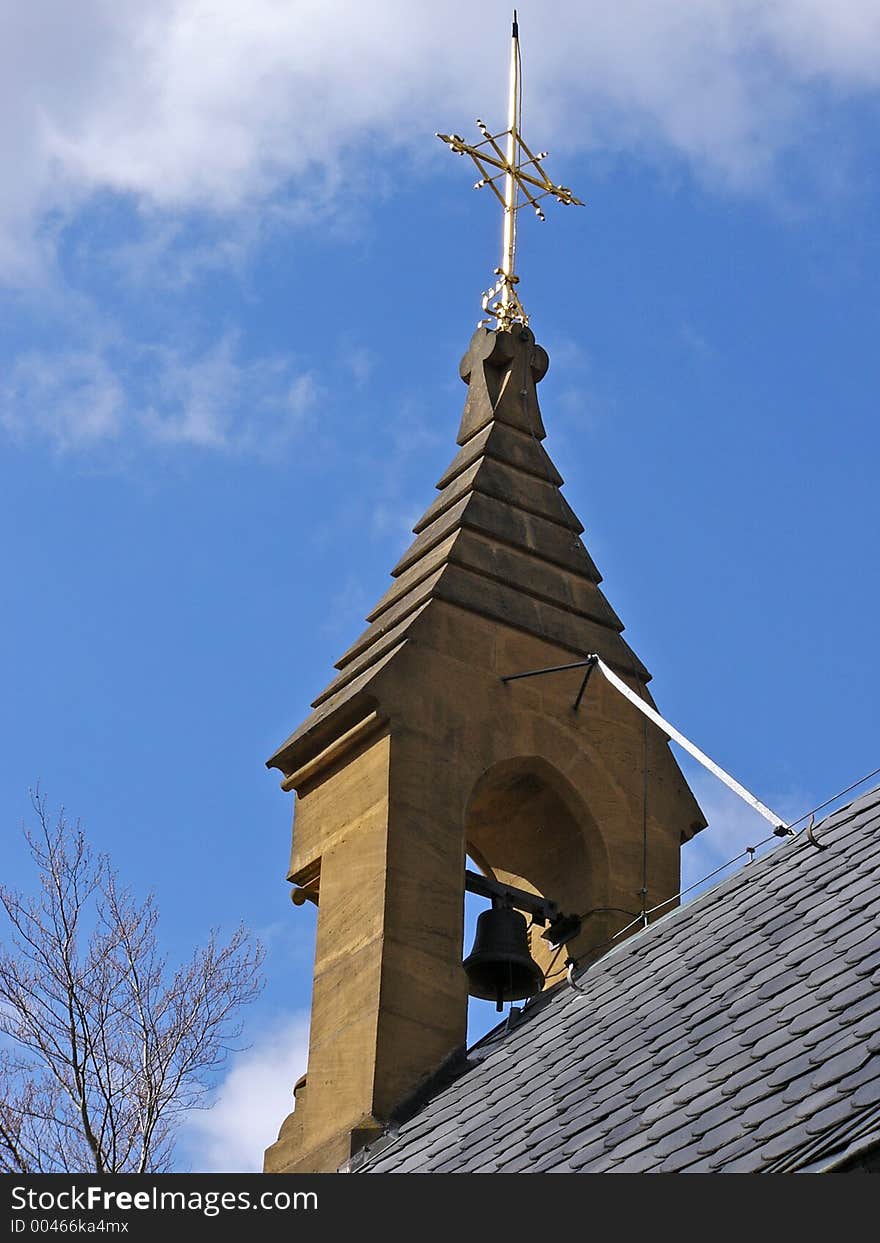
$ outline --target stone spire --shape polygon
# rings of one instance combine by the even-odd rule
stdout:
[[[535,386],[547,372],[549,359],[529,329],[518,325],[511,333],[478,328],[459,367],[468,390],[457,442],[462,447],[436,486],[439,494],[413,528],[416,537],[392,571],[393,583],[368,616],[369,626],[337,663],[338,674],[312,704],[316,711],[268,762],[282,769],[310,750],[309,737],[322,737],[328,720],[365,694],[370,682],[411,636],[430,601],[439,599],[552,642],[576,656],[595,650],[620,672],[633,674],[644,686],[651,675],[621,636],[624,626],[599,588],[602,578],[580,537],[584,528],[562,494],[563,480],[541,443],[546,438]]]

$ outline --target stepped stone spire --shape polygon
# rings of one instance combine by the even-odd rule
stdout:
[[[393,583],[368,616],[369,626],[337,662],[338,674],[314,701],[315,712],[274,754],[269,763],[288,772],[323,739],[335,718],[356,715],[388,663],[418,632],[432,599],[476,613],[555,644],[577,657],[594,650],[621,672],[632,674],[644,687],[651,674],[621,636],[624,626],[600,589],[601,575],[580,538],[583,527],[560,491],[563,480],[541,443],[545,436],[536,387],[548,369],[548,357],[529,329],[518,324],[511,332],[478,328],[459,367],[468,391],[458,437],[460,450],[437,484],[439,494],[414,527],[415,539],[392,570]]]

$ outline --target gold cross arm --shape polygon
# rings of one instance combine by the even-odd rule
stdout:
[[[495,135],[490,134],[479,118],[476,123],[485,137],[482,143],[470,144],[456,134],[448,135],[440,133],[436,135],[456,153],[470,155],[481,175],[474,188],[490,187],[503,207],[508,207],[505,198],[496,183],[500,178],[510,176],[540,218],[544,219],[543,213],[537,205],[538,200],[549,195],[565,205],[585,205],[569,188],[552,182],[539,162],[547,156],[547,152],[533,153],[519,135],[515,134],[516,146],[529,158],[510,164],[497,140],[508,137],[511,131],[507,130]],[[522,204],[514,204],[512,210],[517,211]],[[542,192],[535,196],[534,188]],[[489,171],[494,168],[494,175]]]
[[[515,323],[527,324],[528,320],[516,289],[518,278],[515,274],[516,229],[519,210],[528,202],[541,220],[545,218],[539,201],[551,196],[564,205],[584,205],[569,188],[552,182],[540,162],[547,157],[547,152],[534,153],[522,139],[521,129],[520,59],[517,16],[514,10],[511,43],[507,129],[493,134],[481,119],[476,123],[483,140],[471,144],[459,135],[438,133],[438,137],[456,154],[470,156],[481,175],[474,188],[489,186],[503,210],[503,237],[501,266],[496,269],[497,283],[483,298],[483,310],[496,318],[498,329],[508,329]]]

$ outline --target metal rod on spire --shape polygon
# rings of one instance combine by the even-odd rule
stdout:
[[[503,208],[503,237],[501,266],[494,271],[498,279],[494,287],[482,296],[483,311],[495,319],[498,330],[508,330],[516,323],[527,325],[528,319],[517,292],[518,279],[515,269],[518,211],[528,202],[540,219],[545,219],[538,201],[550,195],[565,205],[584,205],[568,188],[552,183],[541,164],[548,152],[533,153],[521,137],[521,64],[517,15],[514,9],[511,42],[508,105],[508,125],[505,131],[493,134],[480,119],[476,124],[484,140],[475,144],[466,143],[459,135],[436,134],[457,154],[469,155],[481,174],[474,188],[489,187]],[[503,194],[498,184],[503,177]],[[500,139],[506,139],[503,149]]]
[[[517,166],[517,146],[520,118],[518,114],[519,88],[519,56],[517,15],[514,9],[513,17],[509,73],[508,120],[506,151],[507,170],[505,174],[503,240],[501,271],[501,304],[503,317],[508,320],[513,309],[511,295],[515,281],[516,219],[518,188],[516,176]]]

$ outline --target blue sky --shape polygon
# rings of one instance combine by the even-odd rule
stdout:
[[[160,0],[149,7],[43,3],[3,6],[0,144],[9,176],[0,213],[0,467],[3,699],[0,792],[6,875],[27,884],[19,831],[33,783],[77,817],[133,884],[156,889],[170,951],[182,953],[213,924],[250,923],[268,942],[267,992],[246,1018],[250,1051],[233,1064],[218,1111],[183,1146],[181,1160],[242,1169],[272,1138],[303,1060],[313,929],[310,908],[292,910],[284,880],[292,804],[262,762],[300,721],[375,601],[451,456],[465,390],[456,372],[498,257],[500,222],[488,192],[472,192],[473,172],[432,137],[436,129],[471,135],[475,116],[503,125],[509,6],[426,5]],[[630,641],[652,672],[659,709],[771,806],[792,817],[877,765],[877,542],[880,16],[869,0],[631,4],[520,3],[527,140],[552,152],[546,167],[589,204],[522,221],[519,265],[523,298],[552,365],[540,391],[550,450]],[[697,773],[693,781],[713,824],[685,853],[686,875],[697,878],[764,830]]]

